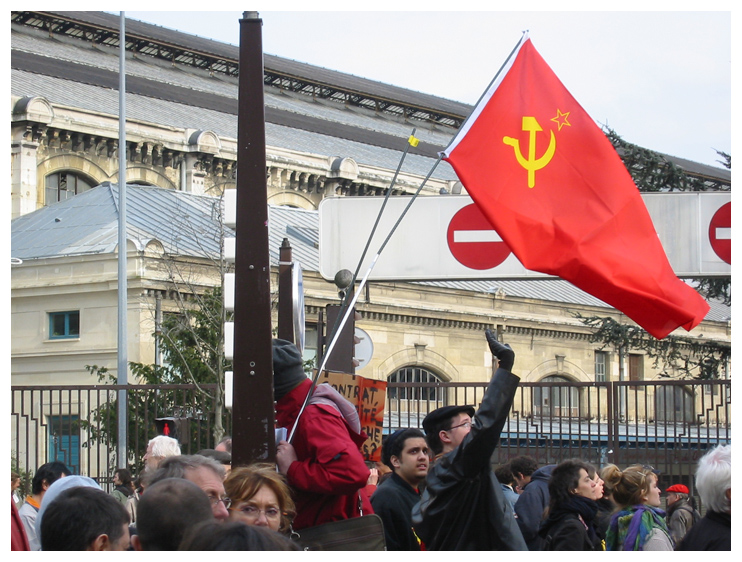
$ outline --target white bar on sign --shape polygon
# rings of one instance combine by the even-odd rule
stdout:
[[[725,227],[716,227],[716,240],[731,240],[731,228]]]
[[[224,237],[224,256],[225,260],[232,263],[235,262],[236,252],[236,237]]]
[[[235,273],[226,273],[224,277],[224,285],[223,294],[224,306],[226,310],[230,311],[234,311],[235,301]]]
[[[458,230],[454,232],[454,242],[472,243],[473,242],[501,242],[502,240],[495,230]]]
[[[237,193],[236,189],[226,189],[223,196],[224,206],[224,224],[231,227],[236,227],[236,211]]]
[[[228,360],[233,360],[234,356],[234,322],[225,322],[224,327],[224,348],[225,358]]]
[[[225,371],[224,390],[224,399],[226,408],[231,409],[233,402],[233,371]]]

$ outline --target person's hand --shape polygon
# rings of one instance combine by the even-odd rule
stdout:
[[[277,445],[276,462],[278,470],[281,474],[287,475],[289,468],[293,462],[298,460],[294,447],[286,441],[281,440]]]
[[[378,469],[374,468],[370,468],[370,474],[367,483],[367,485],[377,485],[379,477],[378,473]]]
[[[501,344],[497,339],[496,335],[490,330],[486,328],[485,332],[486,338],[492,353],[499,361],[499,367],[508,371],[512,371],[515,357],[514,351],[510,347],[508,344]]]

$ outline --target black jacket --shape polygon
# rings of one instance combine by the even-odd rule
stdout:
[[[598,508],[598,512],[596,515],[594,522],[595,531],[600,539],[605,539],[610,520],[614,511],[616,511],[616,505],[609,499],[604,497],[596,501]]]
[[[704,517],[690,529],[676,549],[679,551],[731,551],[731,518],[730,514],[708,511]]]
[[[508,417],[520,378],[505,370],[499,368],[493,376],[480,407],[473,418],[471,430],[459,447],[444,456],[430,469],[421,499],[413,508],[412,517],[413,527],[427,550],[527,550],[509,503],[504,497],[501,487],[492,470],[490,459],[499,442],[501,432]]]
[[[375,514],[379,515],[383,523],[387,550],[420,551],[420,544],[412,528],[412,509],[420,498],[419,493],[415,490],[400,477],[396,473],[392,473],[390,477],[381,484],[374,493],[370,500]]]
[[[553,506],[548,518],[542,523],[538,535],[544,539],[543,550],[548,551],[582,551],[603,550],[603,546],[594,526],[595,519],[598,512],[598,506],[593,500],[574,495],[567,501],[557,506]]]

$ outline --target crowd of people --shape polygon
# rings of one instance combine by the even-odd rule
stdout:
[[[424,432],[416,428],[399,429],[384,439],[381,462],[369,468],[359,449],[365,438],[355,408],[329,385],[314,386],[304,373],[302,356],[292,343],[274,339],[273,356],[277,425],[294,434],[293,442],[279,441],[275,464],[231,465],[231,438],[195,455],[182,454],[178,441],[167,436],[155,436],[148,444],[141,473],[135,480],[125,467],[113,473],[113,490],[108,494],[91,478],[75,474],[61,462],[46,463],[37,469],[31,484],[31,493],[22,501],[15,495],[20,483],[19,475],[11,474],[11,549],[16,550],[133,550],[137,551],[214,550],[303,550],[310,530],[327,529],[331,524],[371,515],[381,521],[386,549],[408,551],[460,550],[611,551],[731,550],[731,445],[716,446],[699,460],[694,483],[706,512],[702,518],[686,485],[678,483],[666,488],[666,507],[663,511],[657,471],[648,465],[633,465],[623,469],[611,464],[598,468],[578,458],[541,466],[529,456],[519,456],[493,470],[491,460],[510,410],[519,379],[511,373],[515,357],[511,349],[486,330],[487,342],[498,363],[480,406],[444,406],[429,413],[423,421]]]

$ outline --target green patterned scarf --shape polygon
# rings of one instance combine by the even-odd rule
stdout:
[[[641,551],[653,528],[660,527],[670,536],[665,520],[665,511],[645,505],[636,505],[613,514],[606,536],[606,550]]]

